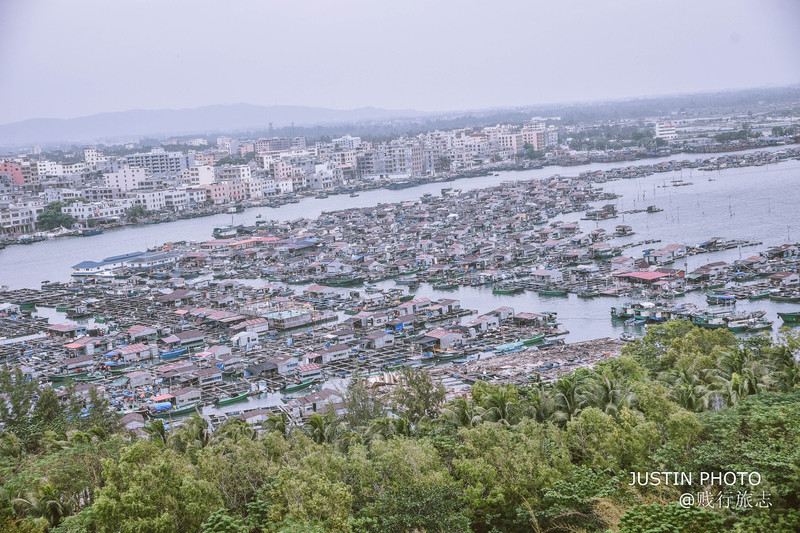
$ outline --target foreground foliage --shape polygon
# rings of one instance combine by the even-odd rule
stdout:
[[[15,532],[212,532],[216,533],[431,532],[693,532],[718,531],[782,533],[799,530],[800,515],[800,336],[787,334],[777,341],[761,337],[739,342],[728,332],[699,330],[679,321],[651,328],[645,338],[627,345],[621,357],[564,376],[555,383],[524,386],[475,384],[470,397],[447,401],[425,373],[406,371],[394,393],[382,402],[359,383],[353,383],[344,400],[353,412],[342,419],[327,411],[309,417],[304,428],[292,428],[286,416],[269,419],[259,435],[241,419],[231,419],[212,433],[203,419],[196,417],[173,430],[158,421],[145,428],[150,440],[137,439],[118,430],[114,416],[96,394],[83,403],[72,397],[65,405],[48,389],[40,390],[19,372],[0,372],[0,390],[7,399],[0,408],[0,530]],[[769,508],[722,509],[678,506],[681,487],[629,486],[631,472],[699,472],[756,471],[763,480],[759,487],[735,486],[725,490],[769,492]]]

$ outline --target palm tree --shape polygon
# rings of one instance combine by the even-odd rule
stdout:
[[[338,422],[335,417],[335,413],[329,412],[324,415],[318,413],[314,413],[306,420],[305,427],[307,433],[317,444],[330,443],[334,441],[336,437]]]
[[[558,422],[565,423],[573,418],[581,406],[580,391],[582,387],[582,383],[579,377],[575,373],[571,373],[558,380],[553,387],[553,398],[554,404],[553,419]]]
[[[713,379],[709,394],[715,410],[722,406],[720,402],[725,405],[733,406],[746,397],[760,392],[765,389],[769,381],[765,366],[746,350],[725,352],[720,358],[715,369],[709,372]]]
[[[608,414],[616,416],[621,408],[630,406],[633,400],[633,395],[629,387],[613,376],[605,373],[596,375],[590,384],[580,395],[582,399],[581,405],[595,407]]]
[[[67,497],[64,493],[59,493],[51,483],[47,482],[37,489],[35,494],[31,494],[26,498],[18,498],[14,501],[28,516],[45,518],[50,528],[54,528],[58,526],[62,519],[72,514],[74,506],[72,499]]]
[[[475,405],[470,401],[463,397],[458,397],[445,407],[442,411],[441,415],[442,419],[456,427],[471,428],[483,421],[482,415],[484,414],[484,408]]]
[[[670,398],[683,408],[691,411],[698,412],[706,408],[709,390],[706,384],[699,374],[700,374],[695,365],[679,365],[674,369],[659,375],[659,380],[670,385]]]
[[[150,440],[162,446],[167,446],[169,439],[169,435],[163,422],[161,419],[155,419],[141,429],[149,436]]]
[[[392,419],[388,417],[383,417],[374,420],[367,430],[370,441],[375,440],[387,440],[393,437],[395,433],[394,434],[395,427]]]
[[[347,452],[351,446],[359,444],[367,444],[368,436],[359,431],[350,430],[342,434],[337,438],[336,443],[339,450],[343,453],[347,453]]]
[[[264,426],[268,431],[277,433],[286,438],[290,431],[290,420],[288,414],[282,410],[280,414],[271,416],[264,422]]]
[[[483,417],[484,420],[508,426],[516,424],[519,420],[521,415],[516,394],[508,387],[498,387],[489,394],[483,399],[483,406],[485,410]]]
[[[800,386],[800,365],[795,358],[791,349],[786,346],[779,346],[772,351],[769,358],[769,365],[772,372],[773,383],[778,391],[783,392],[790,392],[796,389]]]
[[[213,437],[216,442],[225,439],[240,440],[238,439],[255,440],[257,437],[257,432],[244,419],[233,417],[228,419],[214,432]]]

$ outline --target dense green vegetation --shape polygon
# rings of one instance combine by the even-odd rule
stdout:
[[[311,415],[304,428],[291,429],[285,417],[271,417],[260,436],[241,419],[231,419],[212,433],[198,416],[172,431],[158,420],[145,428],[150,440],[134,439],[117,429],[106,404],[95,395],[82,402],[70,392],[65,406],[49,389],[39,389],[18,372],[0,374],[0,391],[8,396],[0,411],[5,430],[0,436],[0,530],[12,532],[224,532],[228,533],[419,532],[715,532],[719,531],[784,533],[800,531],[800,402],[800,335],[785,333],[777,342],[763,336],[739,341],[730,332],[701,330],[681,321],[649,328],[646,338],[626,345],[623,356],[564,376],[558,382],[517,387],[477,383],[471,397],[444,402],[442,389],[423,371],[404,371],[400,386],[381,398],[355,382],[344,399],[351,412],[341,419],[330,412]],[[629,486],[631,472],[759,472],[761,485],[725,487],[726,493],[753,492],[753,508],[680,507],[680,486]],[[762,490],[770,495],[768,508],[754,505]],[[695,480],[692,490],[703,490]]]
[[[49,203],[37,217],[37,227],[46,230],[51,230],[60,227],[70,228],[75,223],[75,219],[70,215],[61,211],[62,203],[57,201]]]

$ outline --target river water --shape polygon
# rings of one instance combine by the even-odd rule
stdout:
[[[800,240],[800,161],[792,160],[780,164],[713,171],[684,170],[601,184],[605,190],[622,196],[616,202],[619,211],[639,209],[653,204],[665,210],[656,214],[639,213],[599,222],[579,221],[584,232],[599,227],[611,232],[617,224],[631,225],[636,234],[626,238],[630,243],[649,239],[661,239],[661,243],[626,249],[624,256],[641,257],[642,248],[658,248],[670,243],[694,245],[711,237],[763,241],[761,246],[692,256],[678,266],[691,270],[711,261],[730,261],[755,254],[766,247]],[[505,181],[548,177],[554,174],[574,176],[581,172],[655,163],[659,161],[651,159],[638,162],[597,164],[569,167],[551,167],[431,184],[396,191],[378,190],[362,192],[357,198],[341,195],[321,199],[309,198],[277,208],[254,208],[237,215],[219,215],[162,224],[115,229],[89,238],[68,237],[25,246],[12,246],[0,251],[0,286],[38,288],[42,280],[68,281],[73,264],[139,250],[172,241],[201,241],[209,239],[213,228],[231,223],[253,225],[259,213],[266,219],[288,220],[318,216],[321,212],[417,199],[425,193],[437,195],[444,186],[465,190],[493,186]],[[609,309],[616,301],[610,298],[578,299],[574,294],[567,297],[544,297],[528,292],[516,296],[493,295],[489,287],[462,287],[455,291],[437,292],[425,283],[415,293],[432,298],[451,297],[461,300],[462,307],[485,312],[506,304],[518,311],[556,311],[563,326],[571,333],[566,337],[570,342],[620,334],[623,326],[610,322]],[[797,305],[762,301],[737,303],[737,310],[766,309],[768,318],[780,325],[776,312],[797,309]],[[703,294],[692,293],[679,300],[705,305]],[[661,160],[698,159],[697,155],[676,155]],[[577,221],[581,215],[574,213],[558,217],[568,221]],[[693,185],[670,187],[671,180],[682,180]]]

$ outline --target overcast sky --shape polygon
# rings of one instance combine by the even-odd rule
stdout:
[[[379,1],[129,0],[0,0],[0,103],[0,123],[43,117],[67,118],[109,111],[190,107],[235,103],[308,105],[343,109],[370,106],[396,109],[455,110],[794,84],[800,83],[800,0],[534,1]]]

